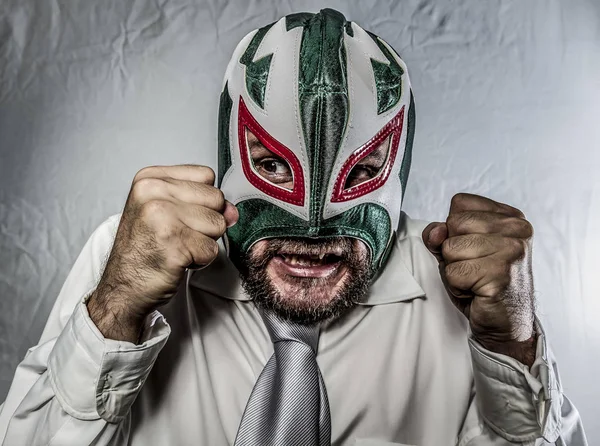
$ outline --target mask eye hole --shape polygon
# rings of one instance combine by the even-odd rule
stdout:
[[[263,193],[274,199],[297,206],[305,206],[305,190],[303,168],[294,152],[277,140],[264,129],[252,115],[248,109],[241,95],[239,101],[237,135],[243,173],[250,184]]]
[[[291,168],[286,161],[269,150],[265,146],[247,127],[245,130],[247,145],[252,163],[253,168],[257,174],[267,181],[279,187],[292,191],[294,187],[293,173]]]
[[[375,149],[357,163],[349,173],[344,186],[344,190],[347,190],[379,176],[385,166],[389,156],[391,139],[391,134]]]
[[[398,151],[403,128],[404,110],[404,105],[399,112],[371,139],[352,153],[342,166],[335,180],[331,199],[331,203],[344,202],[361,197],[382,187],[390,177]]]

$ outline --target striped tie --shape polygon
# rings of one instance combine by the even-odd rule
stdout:
[[[261,373],[251,393],[238,430],[235,446],[331,446],[331,422],[326,389],[316,359],[319,331],[319,326],[307,326],[280,319],[272,313],[260,311],[274,346],[274,352]]]

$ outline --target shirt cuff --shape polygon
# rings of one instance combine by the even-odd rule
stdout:
[[[92,420],[102,418],[108,422],[118,423],[126,416],[138,393],[145,381],[159,353],[166,342],[170,333],[170,327],[162,315],[156,310],[145,319],[141,339],[142,343],[137,345],[130,342],[105,339],[90,318],[86,307],[87,296],[77,306],[57,340],[48,360],[48,373],[56,397],[65,411],[73,417],[84,420]]]
[[[536,319],[537,340],[536,357],[531,369],[514,358],[487,350],[470,335],[469,340],[473,366],[477,405],[485,423],[499,435],[511,442],[526,442],[542,437],[549,442],[554,443],[560,434],[561,423],[562,392],[556,371],[553,367],[553,363],[541,323]]]

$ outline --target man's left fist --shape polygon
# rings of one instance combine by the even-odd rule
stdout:
[[[435,222],[428,225],[422,234],[425,245],[439,261],[441,276],[451,299],[457,307],[469,320],[473,336],[487,349],[511,356],[530,366],[535,356],[534,299],[533,281],[531,265],[531,247],[533,228],[520,210],[484,197],[460,192],[452,198],[449,214],[445,222]]]

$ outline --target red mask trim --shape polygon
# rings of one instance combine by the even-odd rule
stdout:
[[[404,109],[404,105],[397,115],[391,120],[370,140],[354,152],[350,156],[343,166],[336,180],[333,191],[332,202],[345,202],[362,196],[379,188],[385,184],[391,172],[397,154],[403,127]],[[346,189],[344,188],[349,174],[356,165],[363,159],[378,148],[390,135],[392,134],[389,150],[389,155],[386,162],[377,176],[362,183]]]
[[[293,152],[275,139],[257,122],[248,109],[242,97],[240,96],[238,116],[238,135],[243,171],[249,182],[258,189],[272,197],[288,203],[300,206],[304,205],[305,190],[302,166]],[[252,167],[252,162],[246,138],[246,128],[252,132],[266,148],[287,162],[292,171],[293,179],[293,189],[289,190],[278,186],[262,178]]]

